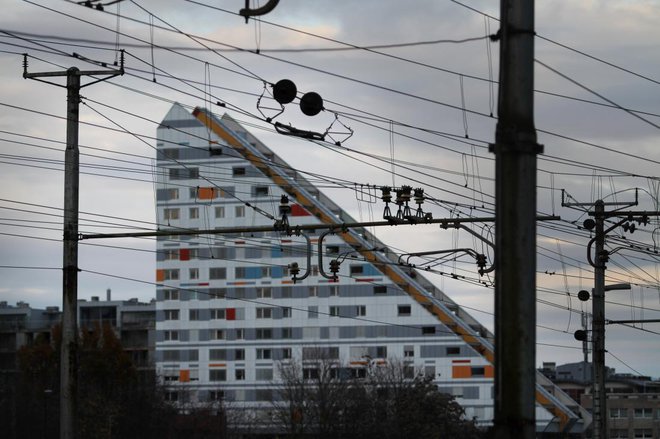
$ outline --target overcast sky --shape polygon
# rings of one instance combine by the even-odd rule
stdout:
[[[101,12],[67,2],[38,0],[34,2],[5,1],[0,20],[0,300],[29,302],[33,306],[61,305],[61,219],[66,103],[66,89],[22,78],[23,53],[29,53],[29,72],[62,71],[71,66],[95,70],[100,66],[71,57],[72,53],[113,66],[118,48],[127,50],[125,76],[84,88],[80,120],[81,180],[80,189],[81,233],[156,228],[152,163],[157,125],[175,101],[191,108],[221,101],[227,106],[212,109],[253,125],[250,130],[298,170],[328,177],[322,188],[358,220],[381,219],[383,204],[356,195],[366,184],[423,186],[427,194],[445,203],[423,205],[437,218],[455,215],[484,217],[493,216],[494,157],[486,147],[494,139],[499,46],[484,39],[498,30],[498,1],[465,1],[464,5],[449,1],[284,1],[258,25],[233,14],[245,5],[242,0],[158,1],[122,2]],[[563,189],[577,203],[634,201],[637,187],[641,210],[658,210],[660,163],[660,2],[627,0],[585,1],[540,1],[536,9],[535,121],[544,150],[538,161],[538,212],[562,216],[561,222],[539,224],[537,361],[574,362],[583,358],[572,332],[580,328],[580,312],[591,308],[577,300],[576,292],[593,287],[593,272],[585,257],[589,234],[577,227],[589,216],[582,210],[561,207]],[[155,243],[152,239],[82,241],[80,256],[79,297],[103,296],[109,287],[115,300],[136,297],[146,302],[154,297]],[[656,319],[660,317],[659,256],[619,249],[608,264],[608,283],[632,282],[632,291],[608,293],[607,319]],[[279,136],[264,119],[274,112],[256,105],[265,85],[285,78],[294,80],[300,92],[316,91],[324,98],[326,111],[315,117],[305,117],[293,102],[275,120],[301,129],[324,132],[336,118],[355,132],[348,141],[338,133],[342,148]],[[607,365],[623,372],[660,376],[660,324],[646,324],[641,329],[607,326]],[[487,251],[468,233],[421,227],[375,230],[378,237],[403,253],[464,247]],[[427,277],[492,330],[493,288],[433,273]],[[657,219],[632,234],[614,229],[608,248],[619,248],[622,236],[654,253],[660,243]],[[465,258],[434,267],[439,271],[479,281],[474,263]],[[336,51],[353,45],[363,47],[425,42],[403,47]],[[474,229],[493,241],[490,224]],[[61,86],[65,78],[48,78]],[[267,94],[262,103],[272,106]]]

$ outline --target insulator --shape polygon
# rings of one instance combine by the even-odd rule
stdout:
[[[330,269],[331,273],[335,274],[339,272],[340,264],[338,260],[336,259],[334,259],[330,261]]]
[[[396,192],[396,204],[400,206],[403,205],[404,201],[403,198],[403,194],[402,189],[397,189]]]
[[[414,189],[414,195],[415,203],[419,205],[423,204],[425,198],[424,195],[424,190],[421,188],[418,188]]]
[[[401,196],[404,202],[408,202],[412,199],[411,198],[412,187],[408,186],[402,186],[401,191]]]
[[[300,271],[299,266],[297,262],[294,262],[288,265],[289,274],[293,276],[294,278],[298,275]]]
[[[392,201],[392,199],[391,188],[387,186],[384,186],[380,188],[382,193],[381,199],[386,203],[388,203]]]
[[[289,203],[289,199],[286,195],[282,195],[281,197],[279,209],[280,215],[284,216],[288,215],[291,211],[291,206],[287,203]]]

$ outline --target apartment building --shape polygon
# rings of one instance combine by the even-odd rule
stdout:
[[[156,368],[169,388],[168,398],[181,404],[201,404],[220,399],[243,407],[268,408],[279,378],[278,368],[290,361],[302,361],[305,375],[313,378],[319,359],[335,361],[346,377],[363,377],[374,367],[394,361],[404,364],[409,372],[431,375],[441,389],[454,395],[466,410],[466,415],[487,426],[493,419],[493,355],[492,334],[420,274],[397,265],[397,256],[368,231],[360,227],[343,230],[328,225],[356,221],[231,117],[218,118],[203,110],[189,111],[175,103],[157,129],[157,220],[164,235],[157,238]],[[542,397],[536,409],[539,430],[559,430],[567,424],[559,421],[570,417],[572,426],[580,426],[563,393],[547,382],[537,390]],[[292,234],[272,230],[274,223],[290,225]]]

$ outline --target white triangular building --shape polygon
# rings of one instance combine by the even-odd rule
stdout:
[[[156,353],[156,369],[169,389],[167,398],[182,405],[221,399],[250,408],[268,407],[280,360],[307,358],[312,349],[338,361],[354,377],[362,376],[368,367],[396,358],[415,370],[432,375],[440,389],[454,395],[470,417],[485,426],[493,422],[493,335],[423,276],[397,264],[397,256],[363,227],[328,233],[328,224],[355,222],[350,216],[228,115],[218,118],[199,108],[191,112],[175,103],[157,129],[157,220],[162,230],[171,229],[178,231],[270,227],[280,218],[280,196],[287,195],[291,209],[287,219],[291,227],[319,225],[318,229],[291,236],[276,232],[240,232],[200,235],[162,236],[158,238]],[[538,373],[536,418],[538,431],[582,431],[586,415],[569,397]],[[343,258],[336,281],[330,279],[329,261]],[[302,280],[293,281],[287,268],[291,263],[298,263]]]

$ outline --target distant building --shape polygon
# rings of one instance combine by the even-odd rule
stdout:
[[[492,333],[415,270],[399,266],[396,254],[363,227],[328,233],[328,224],[356,221],[231,117],[217,118],[198,108],[192,114],[175,103],[157,129],[157,221],[163,233],[184,231],[189,234],[159,236],[157,243],[157,284],[156,362],[159,374],[170,387],[169,400],[204,403],[219,399],[230,401],[233,407],[253,408],[263,423],[268,423],[268,410],[280,362],[302,361],[306,377],[317,373],[317,352],[336,363],[348,377],[363,377],[369,368],[396,359],[402,361],[411,373],[421,372],[432,377],[440,389],[455,396],[470,417],[487,426],[493,419]],[[539,373],[541,401],[536,412],[538,429],[551,431],[565,425],[580,428],[573,410],[561,401],[575,403]],[[319,226],[293,237],[274,231],[239,230],[221,234],[191,235],[199,229],[272,227],[275,219],[283,222],[282,211],[292,226]],[[334,266],[337,276],[333,278],[330,260],[342,262]]]
[[[108,300],[100,301],[98,297],[93,297],[91,301],[78,300],[78,324],[81,331],[95,324],[108,323],[113,327],[124,348],[130,355],[139,371],[154,374],[155,320],[155,303],[142,303],[135,299],[124,301],[112,301],[108,295]],[[10,383],[17,371],[18,361],[17,354],[22,346],[31,345],[40,335],[47,341],[51,341],[53,327],[61,322],[62,313],[57,306],[40,309],[31,308],[28,303],[18,302],[15,307],[4,302],[0,302],[0,383]]]
[[[614,369],[606,367],[606,379],[605,386],[607,397],[607,437],[611,439],[620,438],[660,438],[660,381],[653,381],[650,377],[638,376],[627,374],[616,374]],[[555,384],[587,410],[592,411],[591,363],[579,362],[557,366],[553,363],[544,363],[540,371],[545,375],[553,380]]]
[[[57,307],[49,307],[45,309],[32,309],[27,302],[19,302],[14,306],[8,305],[6,301],[0,301],[0,386],[5,389],[15,378],[17,371],[17,355],[20,348],[25,345],[31,345],[40,335],[50,340],[52,327],[61,321],[61,313]]]

